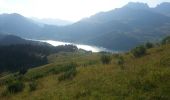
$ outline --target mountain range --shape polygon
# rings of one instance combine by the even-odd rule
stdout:
[[[88,18],[83,19],[77,22],[70,25],[64,26],[60,26],[45,24],[42,26],[37,23],[31,19],[30,19],[18,14],[4,14],[0,15],[0,32],[4,34],[10,34],[15,35],[26,38],[41,39],[50,39],[70,42],[86,44],[100,46],[110,49],[115,50],[120,50],[124,51],[132,48],[139,44],[143,44],[143,43],[148,41],[153,42],[159,40],[164,37],[170,34],[170,3],[166,2],[161,4],[154,8],[150,8],[146,3],[140,3],[131,2],[121,8],[119,8],[106,12],[101,12],[94,15]]]
[[[65,20],[57,19],[46,18],[42,19],[36,18],[30,18],[33,20],[36,22],[37,22],[41,25],[48,24],[46,25],[51,25],[62,26],[71,25],[73,22]]]

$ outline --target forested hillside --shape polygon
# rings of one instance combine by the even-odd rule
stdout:
[[[38,66],[43,65],[48,63],[47,56],[54,53],[63,52],[74,52],[78,50],[78,49],[76,46],[70,45],[59,46],[55,47],[49,44],[41,42],[34,41],[28,40],[23,39],[17,36],[11,35],[7,35],[1,34],[0,37],[0,73],[4,72],[13,71],[18,71],[22,69],[26,69]]]
[[[38,66],[43,65],[48,63],[47,56],[54,53],[63,52],[73,52],[77,50],[78,50],[77,47],[70,45],[61,46],[55,47],[48,45],[40,45],[25,44],[21,45],[14,45],[4,46],[0,46],[0,62],[1,60],[0,67],[0,74],[1,72],[10,71],[17,71],[22,69],[26,69]]]

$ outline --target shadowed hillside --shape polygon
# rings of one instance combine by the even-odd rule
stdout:
[[[169,81],[170,73],[170,67],[169,69],[170,61],[170,52],[169,37],[166,37],[160,45],[148,43],[144,46],[139,46],[130,51],[126,53],[121,54],[99,53],[77,52],[72,53],[68,53],[60,52],[62,53],[53,54],[48,57],[49,64],[28,70],[28,72],[21,75],[17,73],[5,75],[6,74],[2,74],[0,80],[0,94],[1,94],[0,98],[3,100],[43,100],[41,99],[50,100],[57,100],[55,99],[63,100],[67,99],[72,100],[100,100],[98,99],[107,100],[142,100],[170,100],[170,86],[169,88],[170,80]],[[138,54],[138,56],[135,55]]]
[[[0,38],[0,73],[5,72],[12,71],[17,71],[22,69],[26,69],[38,66],[43,65],[48,63],[47,56],[54,53],[63,52],[74,52],[78,50],[76,46],[71,45],[59,46],[55,47],[49,44],[41,42],[39,42],[28,40],[23,39],[17,36],[11,35],[2,35],[1,33]]]

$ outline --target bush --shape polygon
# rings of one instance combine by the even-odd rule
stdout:
[[[10,93],[14,93],[21,92],[24,88],[25,87],[24,83],[23,83],[20,81],[13,81],[12,83],[8,84],[7,89]]]
[[[59,76],[58,80],[60,81],[68,79],[72,79],[76,74],[77,73],[76,66],[75,64],[69,64],[71,65],[67,65],[67,67],[68,69],[63,71],[65,72]]]
[[[69,64],[62,66],[58,66],[53,68],[49,70],[49,73],[59,74],[60,73],[68,71],[71,69],[73,69],[77,67],[77,64],[75,63],[69,63]]]
[[[151,43],[149,42],[148,41],[145,45],[145,46],[147,49],[152,48],[155,46]]]
[[[22,75],[26,74],[27,73],[27,69],[26,68],[22,68],[21,70],[20,68],[19,74]]]
[[[164,44],[169,44],[170,42],[170,36],[168,36],[164,38],[161,43]]]
[[[77,71],[73,69],[71,70],[70,70],[66,72],[59,76],[58,80],[60,81],[68,79],[72,79],[76,74]]]
[[[22,81],[23,79],[23,75],[19,75],[18,73],[13,73],[15,74],[11,74],[6,78],[4,78],[3,82],[4,86],[6,84],[10,84],[14,82],[15,81]]]
[[[117,58],[117,64],[119,65],[123,65],[124,64],[124,60],[122,56],[121,56]]]
[[[37,83],[34,81],[33,81],[29,83],[29,90],[32,91],[36,90],[37,88]]]
[[[102,63],[105,64],[109,64],[111,61],[111,56],[107,55],[102,55],[101,58]]]
[[[43,77],[47,74],[46,73],[40,72],[38,73],[32,73],[30,78],[31,80],[35,80]]]
[[[123,69],[124,69],[124,62],[125,62],[123,57],[122,56],[118,56],[116,62],[119,66],[120,64],[120,68]]]
[[[146,48],[142,45],[137,47],[132,50],[132,54],[136,57],[138,57],[142,56],[146,54]]]

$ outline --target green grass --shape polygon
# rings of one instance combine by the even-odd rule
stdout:
[[[112,61],[108,64],[102,64],[100,57],[102,55],[98,53],[89,54],[77,53],[62,53],[56,54],[49,56],[50,64],[31,69],[22,77],[21,81],[24,82],[25,86],[24,90],[15,94],[6,95],[6,96],[2,95],[6,88],[6,83],[4,83],[4,80],[8,80],[12,77],[17,77],[8,74],[1,77],[0,79],[2,83],[0,86],[0,95],[1,93],[0,99],[3,100],[64,100],[170,100],[170,55],[170,45],[159,46],[161,47],[152,48],[147,50],[146,54],[138,58],[135,57],[130,53],[115,55],[117,54],[110,54]],[[68,65],[73,62],[76,63],[76,73],[70,80],[70,76],[74,75],[74,72],[71,67],[68,67]],[[34,91],[30,91],[30,82],[36,82],[36,88]],[[64,80],[60,81],[57,79],[63,75],[69,76]],[[120,64],[117,62],[122,62],[122,58],[124,62]],[[123,70],[122,66],[123,64]]]

